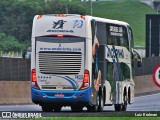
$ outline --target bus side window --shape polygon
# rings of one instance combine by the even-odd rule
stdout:
[[[106,75],[108,75],[106,77],[108,78],[105,78],[109,81],[112,81],[113,79],[113,71],[114,73],[113,68],[113,63],[112,63],[108,61],[107,62],[107,71],[106,69],[107,73]]]
[[[128,50],[129,48],[129,42],[128,38],[127,31],[126,27],[123,27],[123,37],[122,35],[123,42],[123,46],[127,48]]]
[[[128,36],[129,34],[129,39],[131,42],[131,47],[134,48],[133,36],[131,28],[129,26],[129,31]]]

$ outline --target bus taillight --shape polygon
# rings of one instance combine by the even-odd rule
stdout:
[[[36,70],[34,69],[32,69],[32,87],[38,89],[40,89],[37,83],[36,72]]]
[[[42,18],[42,15],[38,15],[37,18],[38,19]]]
[[[89,87],[89,71],[87,70],[85,70],[84,75],[83,82],[81,87],[80,90],[83,90]]]
[[[57,37],[59,38],[63,38],[63,35],[62,34],[58,34]]]
[[[81,18],[85,20],[85,16],[81,15]]]
[[[36,70],[34,69],[32,69],[32,82],[36,82],[37,81],[36,78]]]

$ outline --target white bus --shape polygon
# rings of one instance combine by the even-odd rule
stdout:
[[[59,14],[57,15],[36,15],[33,20],[32,37],[31,71],[32,76],[31,81],[32,100],[35,104],[39,104],[42,108],[43,111],[61,111],[62,106],[71,106],[71,110],[75,111],[79,111],[83,110],[83,107],[87,107],[87,111],[103,111],[104,106],[114,105],[116,111],[126,111],[127,105],[132,103],[134,99],[134,86],[132,65],[134,57],[132,53],[133,42],[132,31],[129,25],[125,22],[89,16],[74,15],[66,14]]]

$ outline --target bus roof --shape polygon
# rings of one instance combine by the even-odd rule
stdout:
[[[122,25],[126,26],[129,25],[128,23],[116,20],[106,19],[104,18],[94,17],[86,15],[86,16],[75,14],[50,14],[46,15],[37,15],[34,17],[32,33],[32,37],[40,36],[53,35],[66,35],[77,36],[86,37],[86,29],[87,29],[86,25],[88,25],[85,23],[89,23],[89,21],[93,20],[106,23],[110,23],[115,24]]]
[[[115,24],[127,26],[129,26],[129,24],[128,23],[123,21],[115,20],[104,18],[97,17],[89,16],[85,16],[88,17],[93,20],[93,19],[100,22],[110,23]]]
[[[125,26],[129,25],[127,22],[116,20],[104,18],[97,17],[86,15],[83,16],[87,17],[92,20],[93,19],[97,21],[109,23],[117,24],[121,25],[125,25]],[[42,16],[51,16],[64,17],[80,17],[84,15],[74,14],[47,14]]]

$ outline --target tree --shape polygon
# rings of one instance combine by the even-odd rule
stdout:
[[[8,39],[4,39],[7,40],[3,42],[3,44],[12,46],[11,43],[14,42],[18,45],[19,42],[19,44],[23,44],[27,43],[29,45],[31,40],[29,39],[31,38],[32,24],[34,16],[38,14],[57,14],[66,13],[67,8],[70,15],[71,14],[85,14],[85,10],[81,4],[81,2],[76,1],[78,0],[71,0],[75,2],[70,2],[66,0],[48,0],[47,3],[43,0],[1,0],[0,5],[0,33],[6,34],[5,35],[5,37],[10,39],[11,41],[12,42],[8,42]],[[25,46],[20,46],[23,47]]]
[[[22,47],[22,43],[21,45],[16,38],[12,36],[7,36],[3,33],[0,33],[0,50],[11,51],[20,51]]]

